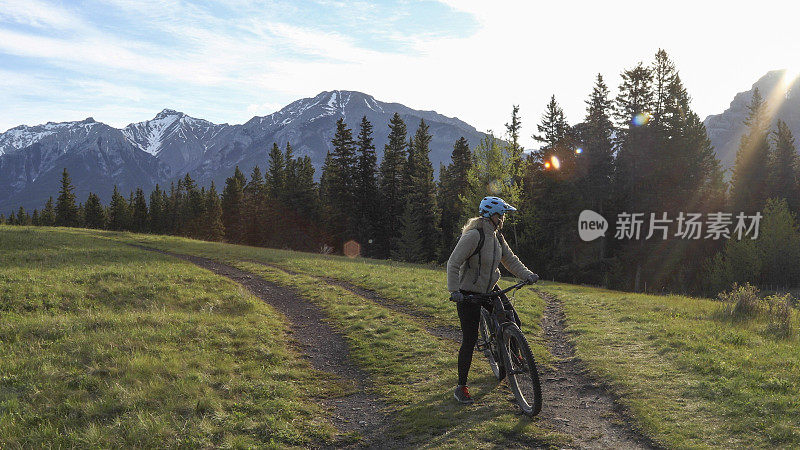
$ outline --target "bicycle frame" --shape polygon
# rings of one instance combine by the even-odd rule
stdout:
[[[490,314],[492,324],[488,324],[492,333],[490,342],[486,342],[483,346],[478,346],[478,350],[483,350],[487,345],[490,349],[497,348],[498,352],[503,351],[499,347],[500,338],[508,326],[515,323],[513,318],[504,307],[501,296],[510,291],[520,288],[530,283],[526,281],[522,281],[508,288],[491,292],[487,294],[474,294],[465,296],[464,301],[468,301],[478,303],[483,307],[485,303],[491,302],[492,306],[492,310]],[[505,359],[501,357],[499,363],[504,364]]]
[[[541,412],[542,402],[541,386],[535,359],[526,338],[517,327],[513,310],[506,309],[503,305],[502,295],[514,289],[519,289],[528,282],[522,282],[506,289],[493,291],[487,294],[473,294],[464,296],[464,300],[481,305],[480,312],[481,317],[479,327],[483,340],[478,342],[478,349],[483,350],[497,379],[501,380],[507,376],[507,381],[523,413],[532,417]],[[483,311],[484,307],[491,305],[491,312]]]

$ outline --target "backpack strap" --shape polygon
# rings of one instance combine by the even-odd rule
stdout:
[[[481,257],[480,252],[484,243],[485,239],[485,235],[483,229],[479,228],[475,229],[479,232],[479,240],[476,248],[473,252],[468,258],[469,259],[477,254],[479,258],[479,265]]]
[[[477,283],[477,279],[478,279],[480,275],[480,271],[482,263],[481,251],[485,240],[485,236],[484,232],[482,228],[476,228],[479,233],[479,239],[478,244],[476,248],[471,255],[467,258],[467,264],[469,264],[469,259],[477,254],[478,256],[478,269],[476,275],[475,281],[472,283]]]

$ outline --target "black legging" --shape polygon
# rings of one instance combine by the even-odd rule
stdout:
[[[466,385],[474,349],[477,341],[480,318],[480,313],[481,305],[470,302],[457,302],[457,309],[461,325],[462,333],[462,343],[459,351],[458,360],[458,385]],[[502,294],[501,299],[505,309],[513,311],[513,315],[518,326],[522,325],[517,314],[507,297]],[[475,294],[472,292],[460,291],[466,295]],[[490,303],[486,308],[491,311],[492,307]]]

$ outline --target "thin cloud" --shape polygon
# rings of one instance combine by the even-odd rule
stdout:
[[[46,29],[76,29],[86,24],[80,17],[76,15],[70,10],[37,0],[14,1],[12,0],[0,0],[0,22],[4,21]]]

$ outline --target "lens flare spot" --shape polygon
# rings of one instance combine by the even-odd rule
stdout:
[[[551,157],[551,159],[552,167],[557,170],[560,169],[560,161],[555,155]]]
[[[797,79],[799,74],[798,70],[794,68],[789,68],[784,71],[784,74],[781,80],[781,86],[784,91],[787,91],[793,86]]]
[[[501,192],[502,188],[502,184],[501,180],[494,180],[489,183],[488,187],[488,191],[493,194],[498,196]]]
[[[343,246],[343,251],[344,255],[350,258],[355,258],[360,256],[361,247],[359,243],[353,240],[351,240],[346,242]]]
[[[576,154],[581,154],[583,151],[583,149],[581,148],[576,148],[575,151]]]
[[[635,126],[642,126],[647,124],[651,118],[651,114],[645,112],[644,113],[640,113],[635,115],[632,120],[632,124]]]
[[[545,162],[544,165],[545,169],[549,169],[551,168],[551,164],[548,160],[548,162]]]

